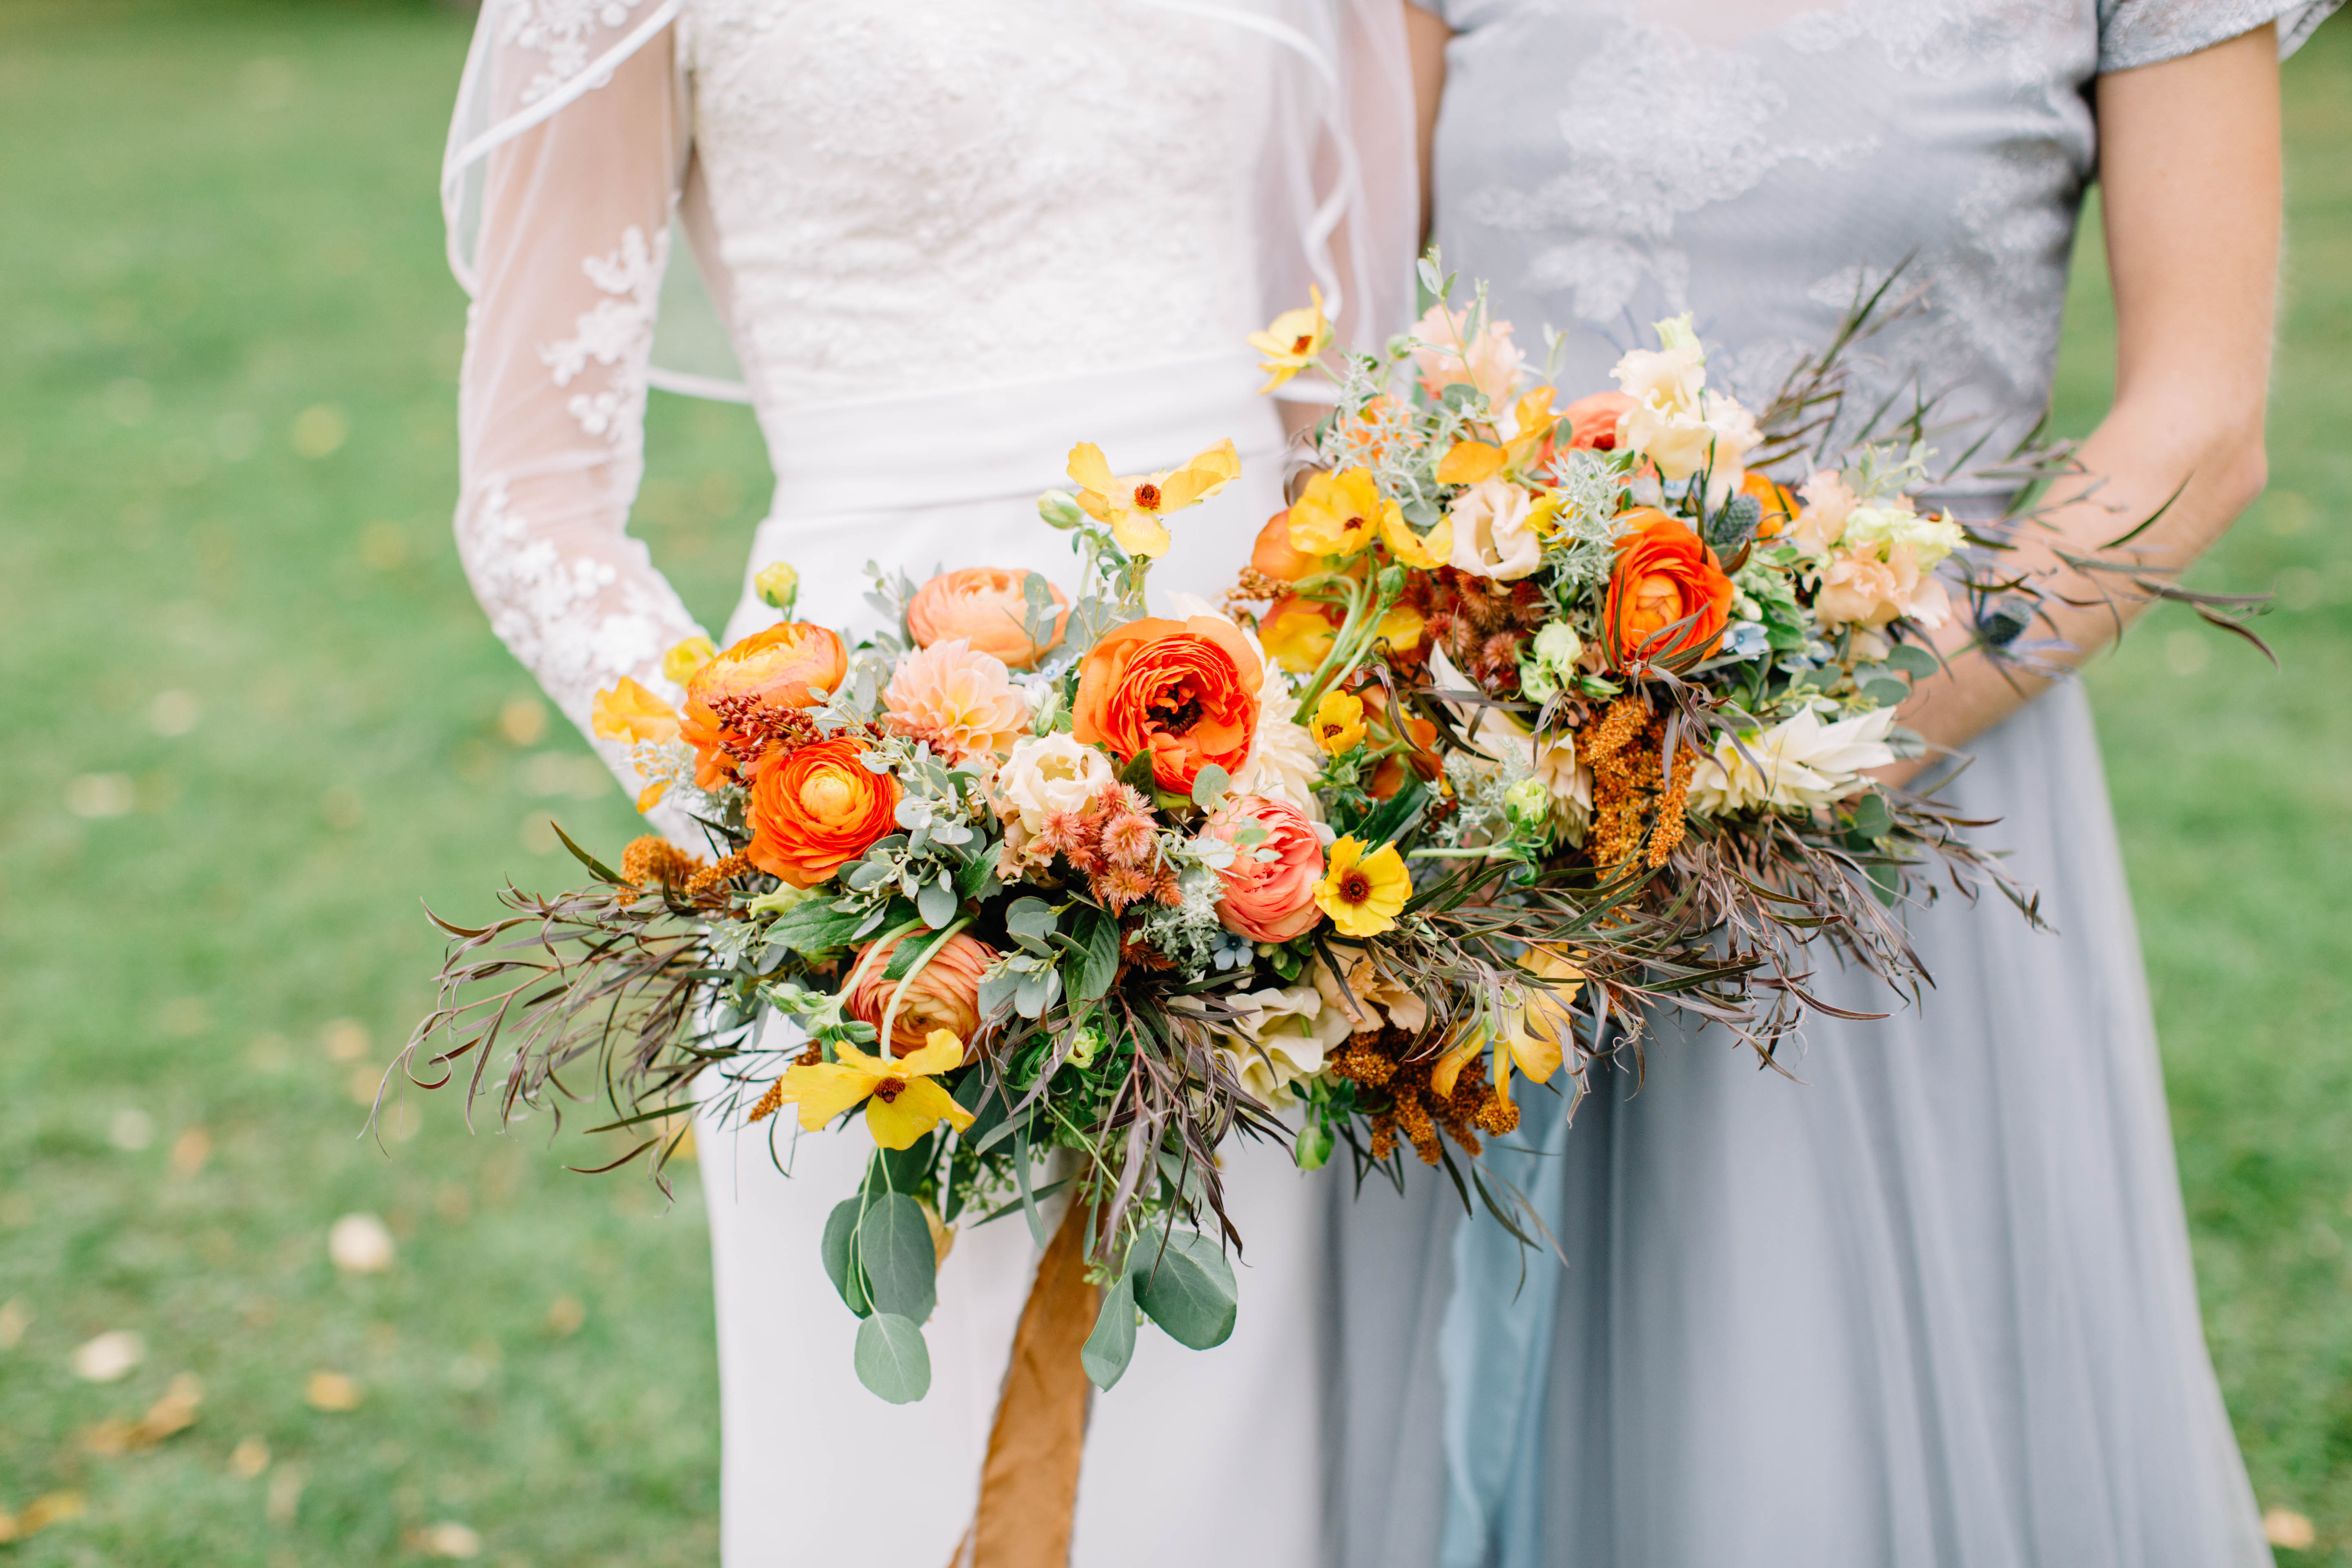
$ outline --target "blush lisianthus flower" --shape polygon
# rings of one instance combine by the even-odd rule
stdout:
[[[974,762],[1003,754],[1025,728],[1029,719],[1026,699],[1013,684],[1003,661],[957,638],[919,650],[901,660],[885,693],[885,705],[894,726],[906,734],[929,742],[935,751],[955,762]]]
[[[978,991],[982,976],[998,957],[993,948],[961,931],[940,947],[921,968],[898,981],[885,977],[891,955],[900,941],[914,941],[919,949],[935,940],[928,931],[908,938],[888,940],[862,952],[857,981],[843,1002],[849,1016],[879,1030],[903,982],[905,989],[890,1024],[889,1048],[901,1057],[922,1046],[934,1031],[945,1030],[967,1039],[980,1026]]]
[[[1452,533],[1449,564],[1468,574],[1511,582],[1532,574],[1541,564],[1543,543],[1532,522],[1536,499],[1526,489],[1502,479],[1488,479],[1470,487],[1452,501],[1448,517]]]
[[[1801,484],[1798,491],[1803,501],[1790,529],[1790,539],[1802,553],[1816,559],[1823,557],[1841,541],[1849,518],[1859,503],[1859,497],[1836,470],[1820,470]]]
[[[1412,355],[1422,385],[1433,396],[1440,396],[1448,385],[1467,383],[1486,395],[1492,405],[1500,405],[1512,395],[1521,379],[1524,356],[1513,341],[1510,322],[1491,321],[1474,335],[1469,329],[1473,312],[1468,309],[1450,311],[1442,304],[1433,305],[1414,325]]]
[[[1154,559],[1165,553],[1172,542],[1163,521],[1168,515],[1216,495],[1240,473],[1239,455],[1229,438],[1200,452],[1178,468],[1139,476],[1115,477],[1099,447],[1080,442],[1070,453],[1066,472],[1080,488],[1076,500],[1088,515],[1110,526],[1120,546],[1134,555]]]
[[[1930,572],[1923,571],[1913,545],[1899,543],[1891,545],[1867,544],[1841,548],[1832,552],[1823,571],[1813,607],[1816,617],[1825,626],[1851,625],[1874,629],[1906,616],[1929,627],[1941,627],[1949,616],[1949,600],[1942,583]]]
[[[1870,787],[1862,773],[1894,762],[1896,755],[1887,742],[1897,710],[1882,707],[1828,723],[1810,708],[1768,729],[1741,731],[1737,745],[1732,735],[1723,733],[1694,769],[1688,791],[1688,809],[1700,816],[1717,816],[1748,810],[1811,811],[1835,804]]]
[[[1217,873],[1223,887],[1217,915],[1226,929],[1256,942],[1284,942],[1302,934],[1322,918],[1314,891],[1325,868],[1321,840],[1303,811],[1289,803],[1261,796],[1232,796],[1206,826],[1205,832],[1235,848],[1232,861]]]
[[[948,572],[931,578],[909,599],[906,613],[908,628],[919,647],[961,637],[975,649],[995,657],[1012,669],[1025,669],[1062,641],[1068,616],[1068,597],[1055,585],[1045,584],[1057,610],[1041,646],[1028,636],[1026,583],[1037,574],[991,567],[974,567]]]

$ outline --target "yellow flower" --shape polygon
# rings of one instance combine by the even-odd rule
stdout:
[[[1525,988],[1496,1008],[1491,1018],[1469,1028],[1440,1059],[1432,1073],[1432,1089],[1440,1095],[1452,1096],[1460,1072],[1491,1045],[1493,1052],[1493,1083],[1503,1104],[1511,1105],[1510,1078],[1514,1068],[1537,1082],[1547,1082],[1563,1062],[1563,1045],[1573,1037],[1570,1006],[1583,982],[1582,970],[1571,961],[1548,949],[1534,949],[1521,961],[1523,967],[1555,983]]]
[[[1325,691],[1318,703],[1311,728],[1316,742],[1328,754],[1338,756],[1361,744],[1367,734],[1362,700],[1355,695],[1334,689]]]
[[[1364,846],[1351,836],[1339,838],[1327,850],[1327,875],[1315,889],[1315,900],[1341,934],[1355,938],[1370,937],[1391,928],[1412,893],[1409,873],[1398,850],[1391,844],[1366,857]]]
[[[1404,519],[1400,509],[1392,507],[1384,511],[1381,522],[1381,537],[1397,563],[1415,570],[1429,571],[1446,563],[1452,552],[1453,532],[1450,518],[1443,516],[1426,535],[1416,534]]]
[[[1336,641],[1337,628],[1317,602],[1291,597],[1276,602],[1259,621],[1257,629],[1261,646],[1268,657],[1290,673],[1307,675],[1318,669]]]
[[[1119,544],[1133,554],[1154,559],[1165,553],[1172,542],[1161,520],[1169,514],[1213,497],[1240,474],[1240,463],[1230,438],[1201,452],[1179,468],[1141,476],[1114,477],[1100,449],[1091,443],[1079,443],[1070,453],[1066,473],[1080,487],[1077,502],[1089,516],[1110,526]]]
[[[1418,647],[1425,632],[1426,624],[1423,616],[1410,605],[1399,605],[1393,606],[1383,615],[1377,631],[1378,643],[1385,652],[1404,652]]]
[[[716,657],[717,649],[709,637],[698,635],[678,642],[663,655],[660,670],[665,678],[682,686],[698,670]]]
[[[592,729],[595,738],[636,742],[665,741],[677,737],[679,715],[672,706],[632,679],[623,677],[613,689],[596,692],[593,700]]]
[[[1534,388],[1519,399],[1513,415],[1517,433],[1504,443],[1504,467],[1515,470],[1522,468],[1538,454],[1543,442],[1551,435],[1560,416],[1549,408],[1555,389],[1548,385]]]
[[[1283,311],[1264,331],[1248,334],[1247,342],[1267,357],[1258,366],[1271,376],[1260,393],[1270,393],[1312,364],[1332,340],[1331,324],[1323,313],[1319,288],[1310,284],[1311,307]]]
[[[787,563],[778,562],[762,568],[754,579],[754,590],[763,603],[790,616],[800,581],[796,570]]]
[[[953,1031],[931,1030],[924,1046],[904,1058],[870,1057],[845,1044],[835,1047],[839,1062],[790,1067],[777,1085],[777,1099],[798,1105],[802,1130],[814,1132],[863,1100],[866,1122],[878,1147],[904,1151],[944,1120],[960,1131],[972,1124],[974,1114],[957,1104],[936,1076],[961,1065],[964,1047]]]
[[[1299,500],[1289,510],[1288,533],[1293,547],[1304,553],[1321,556],[1355,554],[1369,546],[1377,531],[1385,531],[1390,514],[1395,514],[1402,527],[1402,516],[1396,502],[1382,502],[1370,470],[1361,468],[1348,468],[1336,474],[1318,473],[1310,479]]]
[[[1482,441],[1464,440],[1456,443],[1440,461],[1435,475],[1440,483],[1453,485],[1474,485],[1499,473],[1504,466],[1504,453],[1501,447]]]

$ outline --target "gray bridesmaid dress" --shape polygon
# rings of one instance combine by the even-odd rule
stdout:
[[[1446,1183],[1425,1179],[1338,1205],[1332,1536],[1346,1568],[2206,1568],[2271,1561],[2204,1343],[2139,952],[2085,699],[2058,688],[1971,747],[1977,762],[1952,790],[2041,895],[2057,934],[2033,933],[2001,899],[1939,900],[1913,927],[1937,984],[1920,1006],[1872,1025],[1815,1021],[1781,1079],[1719,1035],[1664,1021],[1637,1094],[1627,1072],[1602,1073],[1569,1126],[1565,1100],[1538,1095],[1515,1148],[1489,1155],[1545,1209],[1569,1264],[1520,1257],[1490,1220],[1466,1226]],[[1532,347],[1546,322],[1566,333],[1565,395],[1594,390],[1652,320],[1695,310],[1717,378],[1759,405],[1797,354],[1827,340],[1856,289],[1904,260],[1927,307],[1871,342],[1849,408],[1917,391],[1937,397],[1951,455],[1990,428],[1994,451],[2031,428],[2048,401],[2072,237],[2095,151],[2090,79],[2185,54],[2275,19],[2289,48],[2332,8],[2259,0],[1864,0],[1804,11],[1778,0],[1680,0],[1672,24],[1648,5],[1448,0],[1451,44],[1435,170],[1437,231],[1447,269],[1492,281],[1494,307]],[[1895,999],[1824,958],[1821,989],[1841,1005],[1883,1011]]]

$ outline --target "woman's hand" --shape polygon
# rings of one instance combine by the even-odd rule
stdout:
[[[2055,550],[2077,556],[2122,553],[2100,549],[2166,509],[2129,547],[2149,566],[2183,569],[2215,542],[2264,485],[2263,420],[2273,338],[2281,219],[2280,128],[2275,28],[2268,26],[2177,60],[2099,77],[2095,87],[2103,213],[2117,321],[2116,392],[2109,414],[2079,451],[2088,476],[2062,487],[2047,529],[2032,529],[2004,568],[2057,567]],[[1967,657],[1920,687],[1903,719],[1937,746],[1957,749],[2008,716],[2046,685]],[[2026,636],[2072,644],[2061,660],[2077,666],[2112,641],[2146,604],[2099,605],[2123,578],[2060,568],[2042,582],[2064,597],[2094,601],[2083,608],[2054,603]],[[1882,772],[1890,782],[1905,782],[1924,764],[1913,763]],[[1970,635],[1961,626],[1950,636],[1956,648]]]

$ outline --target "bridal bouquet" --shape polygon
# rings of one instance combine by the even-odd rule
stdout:
[[[1023,1214],[1046,1244],[1040,1203],[1067,1190],[1070,1266],[1103,1296],[1081,1361],[1102,1387],[1120,1377],[1142,1315],[1190,1347],[1221,1343],[1238,1310],[1216,1150],[1234,1133],[1283,1140],[1312,1169],[1345,1142],[1360,1166],[1394,1166],[1404,1143],[1512,1225],[1513,1195],[1446,1151],[1516,1127],[1513,1073],[1541,1081],[1587,1055],[1609,1016],[1669,992],[1732,1013],[1743,969],[1574,869],[1545,868],[1549,810],[1445,767],[1432,723],[1391,704],[1389,687],[1294,676],[1295,647],[1195,601],[1170,618],[1142,614],[1148,568],[1170,546],[1169,521],[1239,474],[1228,442],[1172,470],[1121,478],[1087,444],[1041,511],[1082,554],[1086,590],[1076,605],[1038,574],[969,568],[917,584],[876,573],[885,631],[853,647],[834,628],[794,619],[792,571],[771,567],[759,588],[785,619],[722,650],[698,640],[667,656],[679,707],[626,679],[596,698],[595,732],[629,742],[646,809],[663,802],[698,824],[710,854],[641,837],[611,866],[573,845],[593,883],[549,899],[509,889],[512,916],[479,930],[452,926],[444,1002],[409,1047],[436,1073],[470,1051],[478,1086],[501,1037],[510,1045],[503,1100],[534,1101],[583,1058],[613,1086],[617,1128],[666,1129],[712,1086],[751,1121],[789,1115],[809,1135],[859,1120],[876,1148],[865,1183],[834,1209],[819,1261],[860,1323],[856,1369],[886,1399],[919,1398],[929,1378],[921,1331],[954,1226]],[[1391,657],[1419,646],[1391,616]],[[645,1139],[658,1162],[683,1128]]]

